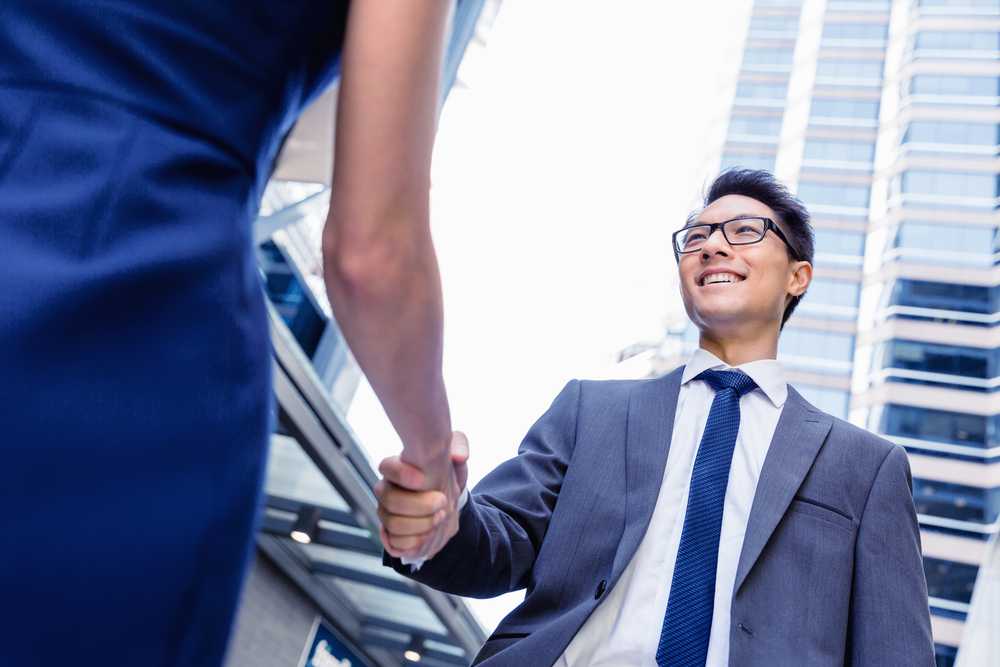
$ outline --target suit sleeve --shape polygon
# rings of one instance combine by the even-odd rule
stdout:
[[[384,561],[400,573],[443,592],[470,597],[491,597],[526,587],[536,558],[547,530],[575,446],[580,398],[580,381],[574,380],[565,386],[546,413],[532,426],[519,447],[518,456],[503,463],[491,472],[475,487],[459,517],[459,531],[441,551],[414,573],[395,558],[385,557]]]
[[[849,629],[850,665],[905,665],[909,667],[934,667],[935,662],[925,576],[922,563],[919,527],[912,497],[912,483],[908,459],[902,447],[894,446],[878,471],[862,516],[856,543]]]

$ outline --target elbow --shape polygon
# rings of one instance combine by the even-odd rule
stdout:
[[[323,237],[323,257],[325,280],[331,303],[335,305],[339,301],[362,306],[375,304],[391,298],[395,293],[404,288],[407,276],[413,273],[413,248],[404,240],[376,234],[360,237],[328,232]]]

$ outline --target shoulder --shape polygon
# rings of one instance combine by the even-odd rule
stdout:
[[[580,409],[605,413],[625,409],[635,400],[644,405],[651,400],[662,401],[669,401],[671,396],[676,398],[680,385],[682,368],[665,375],[653,378],[629,380],[575,380],[562,391],[566,392],[575,382]]]
[[[665,375],[654,378],[627,380],[572,380],[566,384],[554,401],[552,407],[557,410],[575,410],[589,418],[603,419],[628,412],[630,403],[636,400],[643,404],[649,403],[649,398],[668,402],[671,395],[675,397],[680,386],[682,368]]]
[[[802,397],[790,384],[788,390],[788,402],[805,410],[830,421],[830,428],[825,448],[834,450],[840,456],[868,468],[878,469],[887,458],[895,460],[901,456],[906,461],[906,452],[898,445],[861,427],[822,411]]]
[[[683,366],[664,375],[651,378],[636,379],[594,380],[575,380],[570,383],[579,382],[579,391],[590,395],[607,397],[620,396],[627,396],[636,392],[647,393],[656,393],[678,389],[683,371]]]
[[[882,459],[889,455],[893,449],[901,448],[887,439],[839,418],[831,417],[833,422],[829,439],[834,442],[843,443],[847,446],[869,450],[874,455]]]

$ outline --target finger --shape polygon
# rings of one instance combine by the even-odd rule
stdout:
[[[464,463],[456,463],[454,467],[455,471],[456,481],[459,489],[465,489],[468,479],[468,468],[467,464],[463,462]]]
[[[420,555],[419,551],[420,547],[424,546],[434,535],[434,531],[430,531],[421,535],[407,536],[389,536],[393,549],[407,556],[415,556]]]
[[[379,471],[385,479],[399,486],[412,490],[419,490],[423,487],[425,480],[423,472],[418,468],[402,461],[399,456],[394,456],[383,459],[379,465]]]
[[[451,450],[453,463],[459,463],[463,464],[468,461],[470,454],[468,438],[463,432],[458,431],[454,431],[452,436],[451,445]]]
[[[440,523],[444,516],[444,509],[430,516],[416,517],[399,516],[391,514],[380,508],[378,514],[381,523],[391,537],[419,535],[432,530]]]
[[[393,544],[393,538],[386,531],[384,526],[380,526],[379,532],[379,536],[385,550],[389,554],[394,557],[411,557],[420,556],[423,546],[429,540],[425,540],[417,546],[407,549],[399,548]],[[419,538],[415,541],[419,542]]]
[[[468,470],[467,463],[470,453],[468,439],[466,435],[460,431],[454,431],[452,437],[452,459],[457,483],[459,489],[464,489],[467,483],[468,477]]]
[[[445,494],[437,491],[417,492],[407,490],[391,484],[386,483],[377,494],[380,510],[385,510],[388,514],[412,517],[424,517],[432,515],[445,507],[447,499]]]
[[[384,526],[379,525],[379,537],[385,551],[396,558],[400,555],[392,546],[390,538]]]

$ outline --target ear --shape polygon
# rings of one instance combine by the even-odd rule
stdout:
[[[812,265],[808,262],[800,261],[793,263],[788,286],[788,293],[792,296],[800,296],[806,292],[812,280]]]

